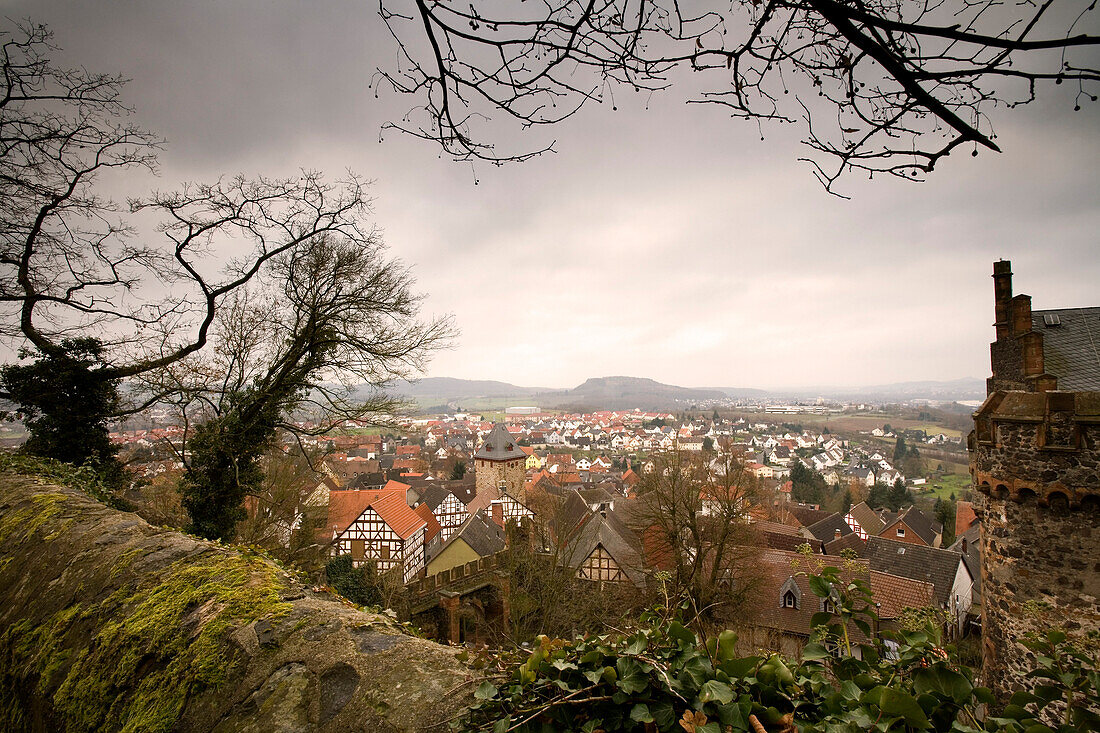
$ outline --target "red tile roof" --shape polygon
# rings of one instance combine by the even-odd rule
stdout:
[[[369,508],[373,509],[390,528],[403,539],[408,539],[414,532],[427,525],[426,521],[408,506],[406,498],[407,485],[391,480],[380,490],[344,490],[331,492],[329,500],[329,518],[326,526],[332,538],[342,533]]]
[[[424,541],[426,543],[436,536],[441,530],[441,526],[433,513],[427,503],[420,503],[413,511],[425,521],[427,526],[425,530]]]
[[[977,516],[974,511],[972,503],[968,501],[958,500],[956,507],[956,513],[955,536],[959,537],[977,521]]]

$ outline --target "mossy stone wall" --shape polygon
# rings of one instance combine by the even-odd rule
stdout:
[[[341,731],[396,731],[440,728],[468,702],[479,676],[455,660],[455,650],[410,636],[386,616],[360,612],[330,594],[312,590],[265,557],[149,525],[134,514],[113,510],[73,489],[45,484],[31,477],[0,473],[0,730],[11,731]]]

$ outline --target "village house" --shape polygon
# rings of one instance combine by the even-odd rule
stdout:
[[[373,564],[380,574],[394,570],[400,573],[403,582],[409,582],[424,566],[425,535],[430,522],[407,505],[407,485],[392,480],[382,490],[343,490],[329,492],[328,520],[325,533],[332,543],[332,556],[350,554],[354,565]]]

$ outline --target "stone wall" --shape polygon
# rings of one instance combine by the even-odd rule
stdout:
[[[526,481],[525,458],[522,454],[519,459],[508,461],[493,461],[481,459],[475,459],[475,484],[477,493],[487,492],[491,496],[496,496],[501,481],[506,482],[508,494],[519,501],[525,501],[523,489]]]
[[[410,636],[388,617],[360,612],[326,592],[315,592],[265,557],[151,526],[133,514],[112,510],[72,489],[43,484],[27,477],[0,473],[0,731],[122,730],[127,731],[264,731],[401,731],[441,729],[470,699],[480,677],[455,660],[456,650]]]
[[[975,505],[982,524],[982,542],[983,651],[986,681],[1003,700],[1023,685],[1022,674],[1035,667],[1033,654],[1017,641],[1030,632],[1045,632],[1056,627],[1065,627],[1071,639],[1081,640],[1090,631],[1100,630],[1100,511],[1064,510],[1041,506],[1035,497],[1019,501],[980,494]]]
[[[1002,392],[993,394],[975,415],[976,428],[969,440],[972,473],[977,490],[1001,498],[1025,499],[1035,497],[1044,505],[1052,501],[1075,508],[1089,504],[1093,510],[1100,497],[1100,392]]]
[[[1100,630],[1100,392],[1033,392],[1011,391],[993,393],[975,416],[975,430],[969,437],[971,469],[978,498],[974,507],[981,522],[983,655],[987,682],[1003,700],[1024,684],[1022,673],[1035,667],[1032,653],[1018,642],[1028,634],[1061,627],[1079,641]]]

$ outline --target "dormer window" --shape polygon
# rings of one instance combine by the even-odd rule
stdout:
[[[797,609],[800,607],[801,591],[792,575],[784,583],[780,590],[780,607]]]

